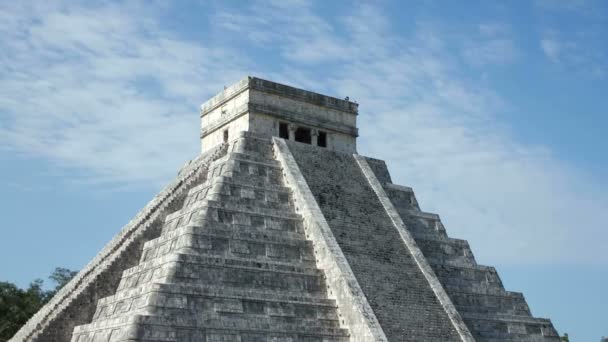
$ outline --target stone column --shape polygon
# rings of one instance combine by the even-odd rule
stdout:
[[[288,123],[289,139],[291,141],[295,141],[295,132],[297,128],[296,126],[290,123],[289,125]]]
[[[314,146],[318,146],[318,136],[319,134],[317,129],[311,129],[311,144]]]

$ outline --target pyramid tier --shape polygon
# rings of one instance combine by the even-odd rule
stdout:
[[[124,341],[146,341],[155,342],[168,341],[193,342],[197,341],[220,342],[242,342],[249,341],[253,342],[282,341],[305,342],[344,342],[349,341],[349,336],[346,330],[323,325],[316,320],[298,320],[294,323],[271,318],[265,318],[255,315],[248,317],[236,317],[232,315],[216,319],[165,317],[142,315],[134,315],[127,318],[118,318],[76,327],[74,333],[73,342]]]
[[[184,226],[176,229],[160,237],[146,243],[141,261],[149,261],[174,252],[185,254],[193,254],[232,257],[241,257],[246,256],[261,261],[296,263],[301,265],[314,266],[314,254],[312,244],[308,241],[288,236],[282,232],[278,233],[273,231],[247,228],[237,229],[232,225],[231,229],[226,229],[218,224],[219,227],[210,228],[205,225],[201,226]]]

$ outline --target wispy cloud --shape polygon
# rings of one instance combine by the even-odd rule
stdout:
[[[548,60],[554,64],[566,70],[597,78],[604,78],[608,73],[608,68],[605,39],[607,32],[608,14],[608,7],[604,1],[582,1],[537,1],[538,12],[543,24],[542,32],[539,43],[540,48]],[[578,21],[586,23],[572,28],[567,24],[564,28],[564,23],[568,23]]]
[[[16,149],[44,157],[63,165],[87,171],[89,179],[98,182],[152,182],[156,184],[167,179],[174,171],[167,168],[185,161],[197,152],[198,116],[196,110],[199,100],[219,90],[223,84],[239,78],[244,72],[239,61],[232,58],[229,50],[206,47],[183,40],[160,28],[152,18],[154,14],[144,7],[122,8],[110,5],[96,7],[76,6],[11,5],[0,7],[0,17],[12,19],[0,21],[0,31],[3,37],[0,47],[5,53],[0,61],[2,75],[0,109],[5,119],[0,121],[0,143],[6,148]],[[133,11],[142,15],[132,16]]]
[[[582,32],[574,36],[581,37],[572,39],[572,40],[554,32],[546,34],[540,41],[540,47],[543,52],[549,61],[568,70],[597,78],[602,78],[606,76],[608,71],[608,65],[606,62],[605,55],[601,50],[590,47],[595,45],[584,38],[586,34]]]
[[[96,8],[0,8],[0,19],[2,77],[0,107],[0,143],[12,149],[43,157],[60,165],[82,169],[91,181],[144,184],[166,180],[183,161],[196,155],[198,148],[198,125],[197,104],[226,84],[256,70],[261,76],[341,97],[348,96],[360,103],[360,152],[387,160],[395,181],[414,187],[425,209],[441,213],[452,236],[469,239],[481,262],[608,262],[607,258],[595,255],[608,236],[599,228],[608,219],[602,210],[608,203],[605,189],[598,188],[586,174],[555,158],[547,147],[520,144],[511,136],[502,116],[512,110],[510,103],[484,84],[462,71],[465,64],[481,68],[512,63],[521,55],[507,25],[480,24],[472,36],[470,32],[454,35],[431,23],[420,21],[408,35],[396,35],[390,16],[371,6],[352,6],[329,21],[312,3],[276,1],[250,4],[239,12],[221,8],[209,20],[213,28],[222,32],[223,43],[205,45],[186,39],[162,26],[153,5],[133,9],[109,5]]]
[[[560,54],[562,49],[561,45],[557,40],[549,38],[543,38],[540,42],[541,48],[547,57],[554,63],[558,63],[560,59]]]
[[[462,49],[462,56],[467,63],[474,66],[499,65],[507,65],[513,63],[519,58],[521,53],[513,38],[513,33],[508,25],[500,23],[486,23],[478,25],[478,31],[469,34],[469,39],[466,40]]]

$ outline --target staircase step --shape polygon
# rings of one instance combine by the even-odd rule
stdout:
[[[449,295],[453,302],[460,312],[468,312],[478,314],[504,314],[517,316],[521,315],[526,316],[531,316],[530,310],[521,293],[510,292],[506,292],[502,295],[494,295],[473,293],[457,292],[451,292]]]
[[[314,267],[303,267],[291,264],[265,261],[183,254],[169,254],[169,255],[146,262],[124,271],[117,291],[120,291],[153,281],[157,282],[186,283],[222,284],[235,287],[248,286],[263,288],[273,288],[279,290],[289,290],[311,292],[322,292],[326,290],[322,272]]]
[[[177,236],[170,237],[166,235],[145,244],[141,260],[146,262],[170,253],[197,254],[214,255],[228,257],[246,257],[251,259],[298,263],[308,263],[308,266],[313,267],[315,259],[312,243],[300,239],[296,240],[280,238],[269,239],[269,235],[245,233],[223,232],[229,234],[213,234],[207,233],[187,233]]]
[[[208,336],[215,336],[220,338],[206,341],[241,341],[240,336],[245,335],[254,335],[262,336],[267,335],[281,336],[285,338],[292,338],[292,341],[298,341],[302,337],[320,337],[322,341],[326,341],[324,337],[349,337],[347,330],[336,327],[327,327],[320,324],[318,320],[302,320],[292,323],[277,324],[270,319],[239,319],[234,317],[214,319],[203,319],[176,317],[161,317],[145,315],[134,315],[127,321],[118,318],[100,321],[76,327],[73,334],[77,336],[86,331],[90,334],[100,331],[108,331],[130,326],[138,326],[139,330],[131,328],[132,332],[141,331],[145,336],[131,335],[123,340],[136,339],[150,341],[178,341],[176,332],[181,329],[198,330]],[[336,341],[347,341],[344,339]],[[233,339],[228,339],[230,335]]]
[[[144,296],[150,293],[159,292],[178,295],[191,296],[230,298],[241,298],[256,301],[264,301],[283,302],[331,307],[335,307],[335,301],[316,294],[292,292],[278,292],[273,290],[263,289],[248,289],[236,288],[207,284],[191,284],[161,283],[149,282],[138,288],[133,288],[119,292],[114,295],[99,299],[99,305],[105,305],[115,302]]]

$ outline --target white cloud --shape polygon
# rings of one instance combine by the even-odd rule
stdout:
[[[242,77],[244,69],[232,58],[229,50],[203,46],[182,40],[163,30],[154,22],[152,13],[143,8],[120,8],[111,5],[93,8],[75,6],[0,8],[2,18],[21,18],[1,22],[0,29],[3,37],[0,48],[10,54],[10,59],[1,60],[2,76],[0,109],[9,120],[3,120],[0,126],[0,143],[7,148],[18,149],[47,158],[64,166],[85,170],[90,180],[106,183],[128,182],[160,184],[173,175],[175,167],[197,153],[198,117],[196,109],[199,101],[220,89],[223,85]],[[130,16],[129,10],[138,12],[140,16]]]
[[[538,1],[536,5],[539,17],[543,23],[541,36],[539,42],[540,48],[548,60],[560,68],[579,75],[590,76],[597,79],[604,78],[607,74],[608,69],[607,56],[608,51],[605,43],[607,30],[606,3],[601,1],[583,1]]]
[[[482,263],[607,262],[606,257],[594,256],[608,236],[600,228],[608,218],[602,210],[608,203],[607,192],[589,177],[554,157],[546,147],[525,145],[513,140],[501,115],[511,110],[508,102],[463,71],[444,32],[427,23],[418,23],[416,32],[397,36],[387,15],[370,6],[350,8],[335,20],[327,21],[310,3],[255,3],[241,13],[221,11],[209,22],[222,32],[222,44],[204,44],[184,39],[162,27],[152,5],[137,9],[108,6],[97,8],[0,8],[0,47],[10,59],[1,56],[0,111],[0,143],[7,148],[43,157],[60,165],[80,169],[94,182],[154,184],[168,179],[179,165],[198,151],[198,104],[224,86],[255,70],[265,77],[342,97],[349,96],[360,103],[360,150],[367,155],[386,159],[396,182],[413,186],[424,209],[441,213],[451,236],[468,239]],[[487,25],[478,27],[483,45],[464,45],[464,61],[481,65],[510,63],[518,54],[504,27]],[[265,64],[267,56],[273,61]]]
[[[478,25],[478,29],[480,34],[484,36],[490,37],[494,37],[502,35],[507,35],[511,34],[511,28],[507,25],[503,23],[493,22],[483,23]]]
[[[558,0],[535,0],[535,6],[545,11],[555,12],[576,13],[582,13],[589,14],[593,9],[592,3],[596,2],[600,2],[602,1],[584,0],[570,0],[566,1]]]
[[[512,36],[511,28],[507,25],[503,23],[484,23],[478,25],[477,32],[470,32],[464,42],[461,53],[465,62],[472,66],[481,67],[492,65],[507,65],[513,63],[519,58],[521,53]]]
[[[540,41],[540,46],[547,59],[551,62],[561,67],[579,74],[586,75],[599,79],[605,77],[608,69],[608,65],[605,58],[605,52],[600,48],[596,48],[598,42],[594,42],[593,39],[585,39],[589,35],[581,31],[571,39],[563,37],[565,34],[560,34],[553,32],[544,36]]]
[[[472,65],[481,66],[491,64],[498,64],[500,65],[509,64],[517,59],[518,51],[513,41],[509,39],[492,39],[476,44],[472,44],[464,49],[462,53],[465,60]]]
[[[551,61],[555,63],[559,62],[561,49],[560,43],[557,40],[548,38],[541,39],[541,48],[545,54]]]

